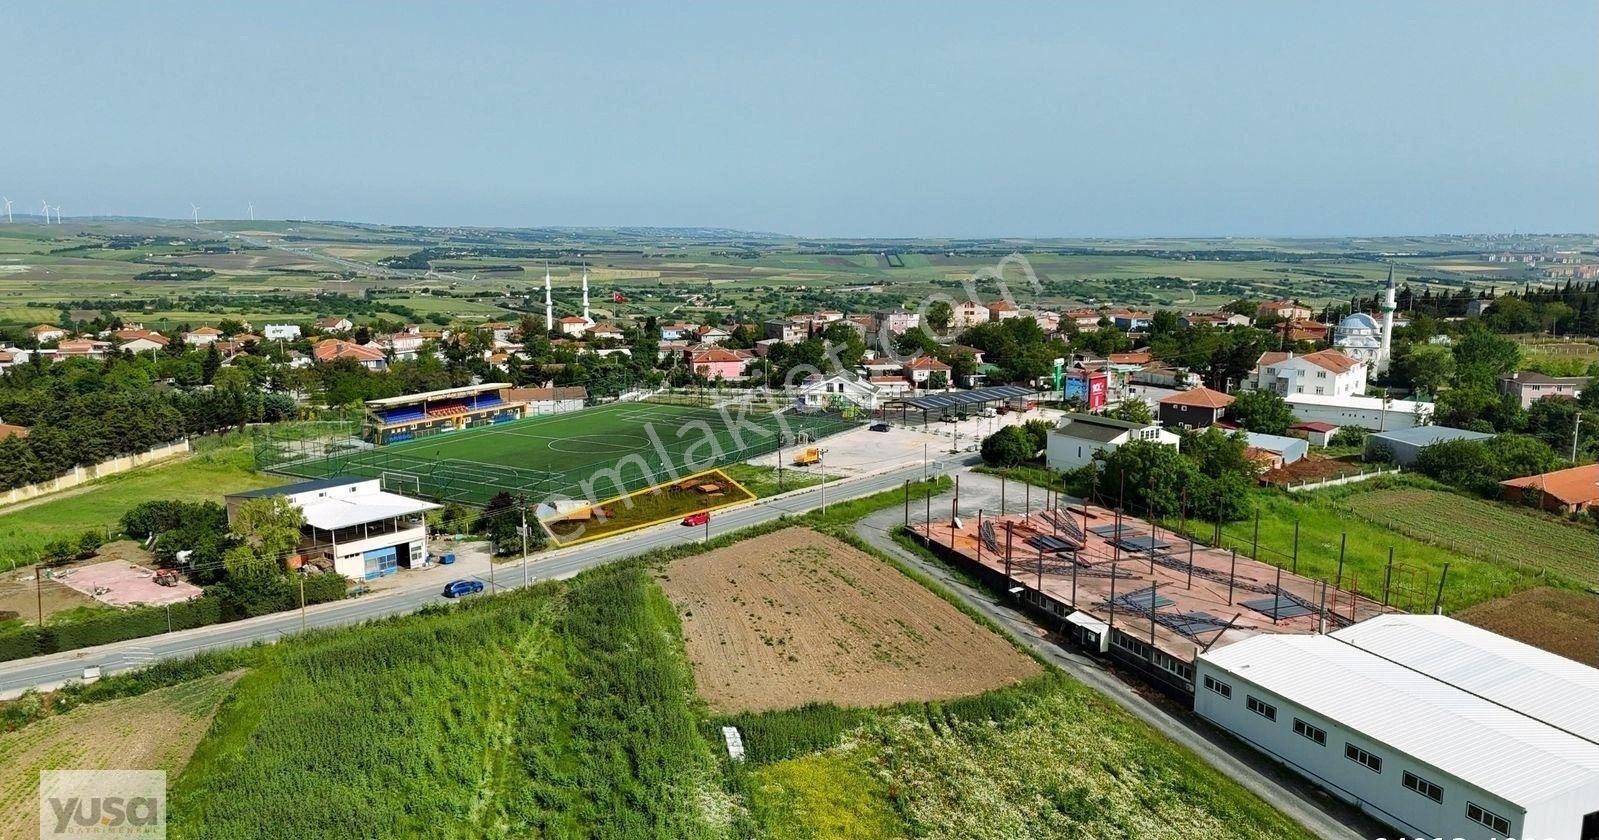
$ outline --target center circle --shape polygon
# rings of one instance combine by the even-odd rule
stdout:
[[[545,446],[552,451],[575,454],[597,453],[606,454],[616,454],[650,448],[649,438],[638,434],[615,433],[613,434],[594,434],[578,435],[547,441]]]

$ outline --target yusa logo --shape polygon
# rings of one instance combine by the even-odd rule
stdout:
[[[161,840],[166,837],[166,774],[161,771],[91,771],[47,770],[40,775],[39,835],[41,840],[68,837],[110,837]]]

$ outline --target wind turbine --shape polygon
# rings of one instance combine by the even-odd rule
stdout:
[[[5,212],[7,216],[7,222],[12,224],[12,206],[13,202],[7,197],[0,196],[0,200],[3,200]]]
[[[198,226],[198,206],[191,204],[191,212],[193,217],[193,221],[194,225]]]
[[[56,219],[56,224],[62,224],[61,209],[59,205],[53,207],[55,213]]]
[[[47,226],[49,223],[49,206],[47,200],[41,200],[41,204],[42,208],[41,212],[44,218],[44,222]]]
[[[253,202],[248,205],[249,214],[249,218],[252,223],[255,219],[253,207]]]

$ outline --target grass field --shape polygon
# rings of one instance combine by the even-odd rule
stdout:
[[[679,519],[691,513],[714,510],[754,499],[755,495],[736,484],[723,472],[714,470],[679,482],[633,493],[604,503],[602,508],[589,508],[584,517],[563,521],[550,521],[545,524],[559,546],[564,546]],[[701,485],[715,485],[720,488],[713,493],[700,492]],[[604,516],[597,515],[595,510],[604,510]]]
[[[76,537],[88,530],[116,530],[123,512],[144,501],[172,499],[221,502],[224,494],[285,483],[283,479],[255,471],[247,440],[241,436],[219,441],[201,441],[195,445],[199,451],[185,459],[140,468],[89,483],[53,496],[45,497],[10,512],[0,512],[0,568],[35,562],[43,545],[60,536]]]
[[[277,472],[311,478],[345,475],[387,477],[393,490],[415,492],[432,498],[481,505],[498,492],[524,493],[536,501],[561,498],[599,501],[716,466],[741,461],[775,450],[785,435],[805,433],[816,439],[855,427],[856,423],[828,414],[778,414],[752,412],[741,417],[736,407],[725,414],[713,408],[646,402],[627,402],[446,433],[383,446],[349,450],[326,457],[304,458],[296,454],[305,447],[264,437],[257,440],[258,463]]]
[[[1352,492],[1339,497],[1356,515],[1412,537],[1479,560],[1542,569],[1590,586],[1599,585],[1599,530],[1565,522],[1532,511],[1480,499],[1445,490],[1408,486],[1391,486]]]

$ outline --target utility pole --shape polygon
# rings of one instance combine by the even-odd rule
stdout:
[[[35,563],[35,571],[36,593],[39,627],[44,627],[44,616],[42,604],[42,585],[41,570],[42,558],[39,558],[39,562]]]
[[[826,489],[825,456],[826,448],[818,447],[818,462],[821,479],[821,510],[824,516],[827,510]]]
[[[307,627],[306,607],[305,598],[305,575],[302,569],[299,573],[299,591],[301,622],[301,629],[302,633],[306,631]],[[169,612],[169,633],[170,631],[170,610]]]
[[[1582,420],[1582,416],[1579,411],[1575,416],[1575,420],[1572,439],[1571,454],[1570,460],[1575,462],[1577,458],[1579,435],[1580,427]]]
[[[526,503],[525,494],[519,494],[518,499],[521,518],[522,564],[522,584],[525,588],[528,583],[528,527],[526,515]]]

